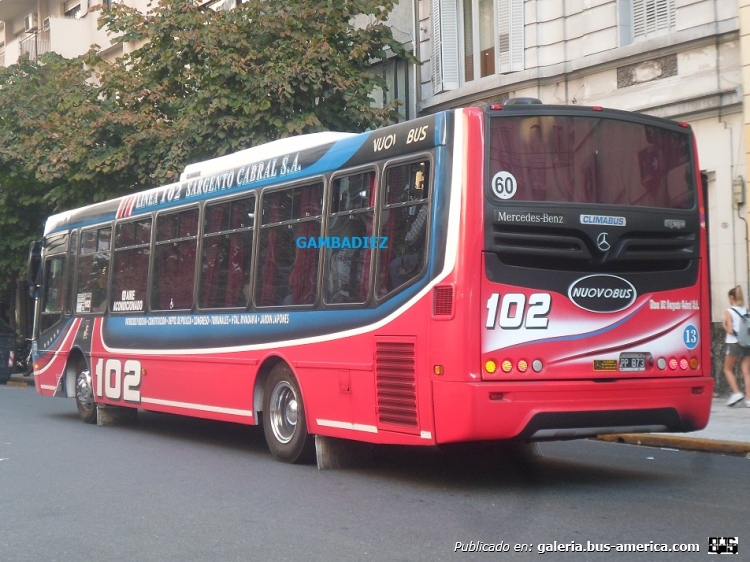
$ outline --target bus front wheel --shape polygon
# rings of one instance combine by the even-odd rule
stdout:
[[[79,416],[84,423],[95,424],[97,420],[97,410],[93,392],[92,379],[89,369],[85,367],[79,367],[77,371],[76,380],[76,402]]]
[[[279,460],[290,463],[306,462],[314,458],[314,442],[307,430],[305,418],[305,411],[300,390],[297,381],[287,365],[279,363],[271,371],[264,387],[264,394],[263,427],[266,440],[272,454]]]

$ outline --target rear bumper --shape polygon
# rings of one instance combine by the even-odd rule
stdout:
[[[643,432],[684,432],[702,429],[708,424],[714,380],[708,377],[674,379],[646,379],[606,382],[580,381],[516,382],[451,382],[435,381],[433,387],[435,410],[435,437],[438,443],[481,440],[520,439],[533,440],[568,439],[608,433]]]

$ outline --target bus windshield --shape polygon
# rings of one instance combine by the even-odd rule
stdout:
[[[489,178],[510,177],[514,186],[507,198],[512,201],[601,204],[682,209],[693,209],[695,202],[695,184],[692,171],[690,138],[689,133],[609,118],[547,115],[543,116],[503,116],[490,119],[490,165]]]

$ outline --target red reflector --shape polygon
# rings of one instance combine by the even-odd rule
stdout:
[[[694,394],[699,395],[704,393],[704,388],[702,387],[693,387],[692,390],[692,394]]]
[[[453,301],[454,287],[451,285],[447,286],[437,286],[434,291],[433,312],[434,316],[453,316]]]

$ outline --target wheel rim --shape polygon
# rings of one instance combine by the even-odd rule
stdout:
[[[93,394],[90,371],[87,369],[81,371],[78,375],[76,383],[76,393],[77,399],[80,405],[87,410],[90,410],[93,406]]]
[[[296,431],[298,420],[298,399],[295,391],[287,381],[281,381],[273,389],[270,401],[270,414],[269,419],[271,428],[274,436],[280,443],[287,444],[293,439]]]

